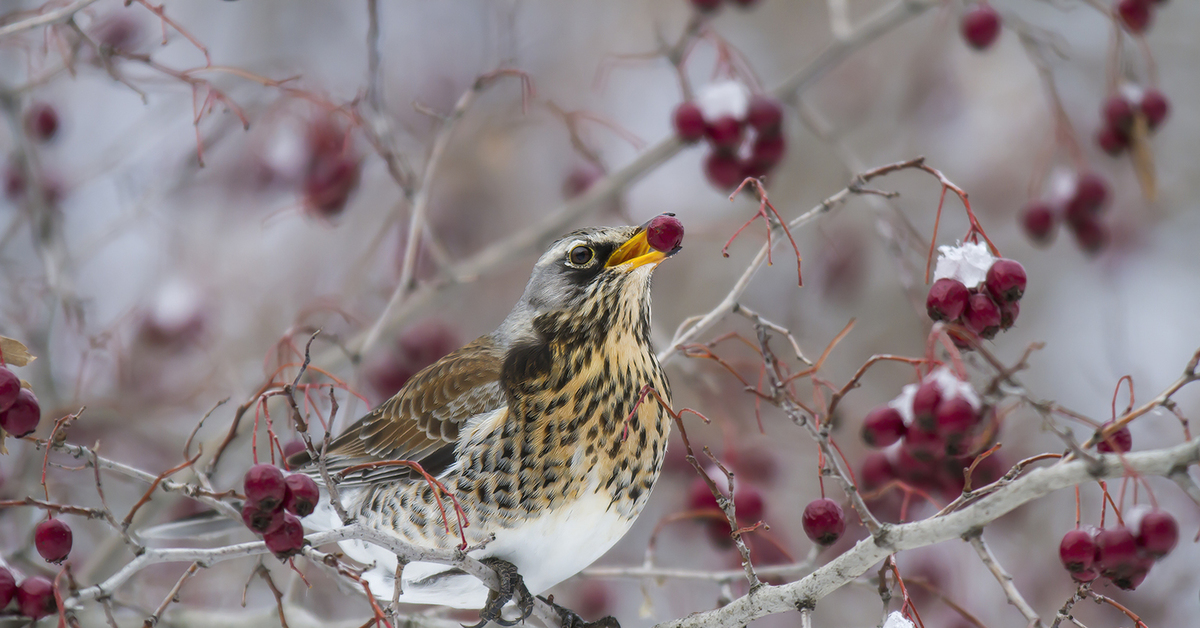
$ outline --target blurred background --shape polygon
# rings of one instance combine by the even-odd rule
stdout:
[[[0,334],[22,340],[40,359],[16,372],[34,386],[45,420],[87,407],[68,439],[157,474],[181,461],[183,442],[209,408],[228,397],[198,431],[198,442],[220,442],[234,413],[284,364],[293,363],[314,329],[313,361],[362,397],[339,391],[339,422],[356,418],[428,363],[495,327],[516,301],[544,244],[574,226],[636,223],[673,211],[687,228],[683,252],[655,272],[653,330],[661,350],[684,320],[716,307],[765,241],[761,220],[721,249],[758,206],[747,194],[731,201],[703,142],[677,150],[671,114],[682,101],[730,79],[759,94],[812,72],[793,95],[782,94],[784,155],[765,178],[772,203],[788,220],[844,188],[858,171],[919,156],[967,191],[982,226],[1004,255],[1022,262],[1030,278],[1017,325],[991,342],[994,354],[1013,364],[1032,342],[1044,342],[1021,377],[1032,397],[1056,401],[1100,422],[1112,417],[1116,380],[1131,374],[1138,402],[1149,400],[1176,378],[1200,344],[1200,159],[1198,3],[1157,2],[1144,40],[1118,33],[1107,4],[1080,0],[992,0],[1003,26],[994,42],[978,50],[961,20],[979,6],[952,1],[899,5],[873,0],[731,2],[701,19],[689,0],[379,2],[378,69],[373,83],[367,2],[167,0],[165,22],[142,3],[98,0],[63,23],[0,37],[0,89],[8,122],[0,131],[5,188],[0,204]],[[873,353],[923,356],[928,330],[923,272],[942,187],[928,174],[904,171],[870,183],[898,198],[860,197],[794,232],[805,270],[800,288],[787,242],[739,301],[791,331],[813,359],[853,317],[856,326],[829,357],[822,376],[840,386]],[[751,537],[759,565],[802,560],[814,547],[800,528],[800,510],[818,495],[816,447],[806,434],[768,406],[756,421],[754,398],[716,363],[675,357],[668,366],[677,405],[701,410],[713,424],[692,423],[688,434],[730,464],[771,530]],[[1042,618],[1051,617],[1075,589],[1053,552],[1074,521],[1074,495],[1062,491],[1011,513],[986,530],[993,549]],[[613,613],[629,628],[715,608],[721,595],[744,593],[744,580],[648,579],[584,574],[555,588],[556,599],[590,619]],[[1134,593],[1100,586],[1154,627],[1192,625],[1200,610],[1196,506],[1169,480],[1149,479],[1159,502],[1181,522],[1181,542]],[[969,546],[955,541],[898,556],[901,572],[964,607],[990,628],[1026,625]],[[663,477],[636,527],[596,567],[640,566],[657,524],[692,506],[695,478],[674,435]],[[1109,196],[1096,228],[1079,236],[1063,225],[1052,244],[1038,246],[1022,226],[1032,202],[1062,203],[1086,171],[1102,176]],[[655,565],[709,572],[740,568],[737,554],[704,521],[665,521],[654,545]],[[1170,114],[1115,157],[1097,144],[1106,98],[1151,88],[1167,95]],[[835,436],[855,468],[868,452],[857,435],[863,415],[913,381],[912,368],[883,364],[842,405]],[[77,535],[71,561],[80,582],[94,582],[130,559],[105,525],[68,518]],[[317,571],[311,589],[279,570],[292,602],[323,618],[364,619],[368,609]],[[254,565],[241,560],[201,572],[182,592],[180,606],[237,609],[235,592]],[[1000,434],[1004,464],[1063,447],[1035,413],[1014,403]],[[813,618],[816,626],[873,626],[880,621],[878,594],[869,586],[848,586],[820,602]],[[26,573],[52,573],[29,548],[34,509],[0,510],[0,553]],[[19,499],[36,487],[42,454],[12,441],[0,462],[0,499]],[[186,565],[150,568],[118,599],[148,615]],[[1158,410],[1131,425],[1136,451],[1182,441],[1178,418]],[[48,489],[59,502],[96,505],[92,473],[53,468]],[[971,626],[925,587],[909,587],[927,628]],[[189,501],[163,493],[141,516],[147,526],[198,511]],[[953,244],[969,226],[959,200],[947,196],[936,243]],[[250,461],[249,437],[242,437],[214,481],[217,488],[235,487]],[[66,4],[0,0],[0,24],[12,24]],[[1083,603],[1076,615],[1091,628],[1130,624],[1112,608]],[[726,341],[717,351],[750,379],[759,363],[743,345]],[[445,120],[479,77],[503,67],[526,74],[496,76],[458,116]],[[106,479],[109,503],[135,501],[145,486]],[[499,260],[464,276],[445,272],[489,249]],[[1176,397],[1183,417],[1200,415],[1200,391],[1187,388]],[[1099,524],[1099,490],[1084,486],[1084,523]],[[822,563],[866,534],[854,520],[844,539],[817,557]],[[274,607],[270,592],[257,580],[248,590],[251,608]],[[570,225],[527,241],[510,239],[564,217]],[[413,204],[424,202],[427,220],[418,238],[408,233]],[[731,317],[699,339],[754,329]],[[406,275],[419,287],[387,306]],[[926,517],[937,509],[918,499],[908,517]],[[798,616],[784,613],[760,623],[794,626]],[[614,193],[591,201],[589,189],[615,184]],[[270,406],[285,445],[283,406]],[[686,52],[678,71],[661,52]],[[357,357],[363,339],[381,319],[379,332]]]

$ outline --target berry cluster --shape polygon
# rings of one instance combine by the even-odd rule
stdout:
[[[712,13],[719,9],[722,4],[722,0],[688,0],[694,9],[702,13]],[[749,9],[758,3],[758,0],[724,0],[725,3],[733,5],[741,9]]]
[[[6,608],[15,597],[17,604],[17,611],[22,615],[34,620],[57,613],[58,609],[52,582],[43,576],[31,576],[24,579],[18,586],[14,577],[8,569],[0,566],[0,611]]]
[[[1154,131],[1163,123],[1169,113],[1170,105],[1166,97],[1161,91],[1151,88],[1145,89],[1132,85],[1128,85],[1119,92],[1107,98],[1102,107],[1102,124],[1096,136],[1097,143],[1107,153],[1114,156],[1120,155],[1130,146],[1137,116],[1144,118],[1147,130]]]
[[[20,378],[7,368],[0,365],[0,427],[11,436],[19,438],[31,433],[37,428],[40,418],[40,408],[37,398],[30,389],[22,387]]]
[[[267,547],[282,560],[299,552],[304,543],[304,534],[300,518],[311,514],[319,503],[320,495],[319,489],[313,479],[305,475],[296,473],[285,476],[279,468],[269,464],[255,464],[244,475],[244,488],[246,500],[242,510],[243,522],[252,530],[262,535]]]
[[[1179,534],[1177,522],[1171,514],[1155,508],[1135,507],[1126,514],[1125,524],[1099,530],[1092,528],[1072,530],[1065,534],[1060,543],[1059,554],[1063,565],[1077,582],[1090,582],[1100,577],[1110,580],[1114,585],[1127,590],[1135,589],[1143,582],[1154,562],[1166,556],[1176,545]]]
[[[712,150],[706,159],[704,166],[705,174],[712,185],[721,189],[732,189],[747,177],[761,177],[767,175],[783,158],[787,146],[782,132],[783,110],[779,101],[765,95],[750,95],[744,85],[735,81],[726,81],[709,85],[699,92],[695,102],[684,102],[677,107],[673,116],[673,126],[678,136],[685,142],[695,142],[706,138]]]
[[[1022,212],[1022,225],[1026,233],[1035,244],[1046,246],[1053,242],[1060,222],[1065,222],[1073,233],[1081,249],[1090,254],[1097,254],[1108,244],[1110,237],[1109,228],[1099,219],[1109,197],[1109,187],[1105,179],[1095,172],[1086,171],[1081,173],[1060,171],[1053,175],[1050,195],[1046,198],[1033,201]]]
[[[955,247],[940,246],[941,253],[926,302],[928,316],[933,320],[962,324],[969,331],[985,339],[992,339],[999,331],[1010,329],[1019,314],[1019,303],[1026,287],[1026,274],[1022,264],[1013,260],[994,257],[983,244],[966,243]]]
[[[1001,24],[1000,14],[984,0],[967,10],[963,15],[961,22],[961,32],[963,37],[971,47],[977,50],[983,50],[989,48],[999,36]]]
[[[1119,15],[1124,26],[1130,33],[1141,34],[1148,30],[1153,20],[1155,6],[1163,3],[1167,0],[1118,0],[1114,8],[1117,15]]]

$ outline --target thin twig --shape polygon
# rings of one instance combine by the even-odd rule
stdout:
[[[982,538],[982,531],[977,531],[968,535],[966,539],[975,550],[981,560],[992,573],[1001,586],[1010,604],[1016,607],[1032,628],[1043,628],[1044,625],[1037,614],[1014,585],[1012,576],[1008,573],[995,557]]]

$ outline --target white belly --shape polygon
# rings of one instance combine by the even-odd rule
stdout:
[[[496,530],[496,540],[469,555],[478,559],[497,557],[514,564],[530,592],[539,594],[584,569],[610,549],[628,530],[633,522],[609,508],[609,499],[593,492],[568,506],[549,511],[517,528]],[[451,569],[443,564],[417,562],[406,565],[402,573],[400,603],[435,604],[466,609],[480,609],[486,602],[488,589],[472,576],[464,574],[437,576]],[[361,541],[344,541],[339,545],[348,556],[361,563],[376,566],[363,574],[375,595],[381,599],[392,600],[397,559],[389,550]]]

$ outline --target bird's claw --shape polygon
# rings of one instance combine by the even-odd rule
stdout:
[[[489,622],[494,622],[502,626],[509,627],[525,621],[532,613],[534,608],[533,595],[529,592],[515,566],[510,562],[497,558],[487,558],[480,561],[495,570],[499,580],[499,589],[490,592],[484,608],[480,610],[480,622],[471,626],[463,626],[463,628],[482,628]],[[509,601],[513,601],[521,611],[520,617],[514,620],[507,620],[502,617],[501,612],[503,608]]]
[[[544,601],[552,607],[559,615],[561,619],[561,628],[621,628],[619,623],[614,616],[606,616],[595,621],[591,622],[584,621],[578,614],[573,611],[555,603],[552,596],[546,597],[538,597]]]

